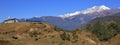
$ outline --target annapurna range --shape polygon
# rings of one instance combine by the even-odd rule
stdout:
[[[113,15],[119,13],[120,13],[120,9],[111,9],[108,7],[104,5],[100,5],[102,6],[94,6],[85,10],[79,11],[73,12],[75,13],[70,13],[57,16],[49,16],[35,17],[27,19],[26,18],[20,19],[18,19],[22,22],[26,21],[29,22],[42,22],[52,24],[58,27],[63,29],[70,30],[80,27],[83,25],[96,18],[101,17]]]

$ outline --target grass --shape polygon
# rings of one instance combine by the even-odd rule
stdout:
[[[101,43],[98,39],[94,34],[87,30],[79,30],[79,29],[72,31],[63,31],[61,28],[61,30],[59,29],[61,31],[56,30],[58,29],[56,28],[53,26],[49,24],[41,23],[31,22],[33,23],[27,22],[24,22],[20,23],[16,23],[4,24],[0,24],[0,45],[71,45],[69,44],[74,45],[97,45],[92,43],[93,42],[94,42],[98,44],[99,43]],[[63,38],[65,37],[69,38],[69,42],[68,40],[65,40],[61,39]],[[114,39],[114,37],[111,42],[116,40],[116,39],[120,40],[119,38]],[[62,38],[61,37],[60,35],[65,34],[63,33],[67,34],[62,37]],[[32,34],[32,38],[31,36]],[[76,40],[78,41],[75,41]]]

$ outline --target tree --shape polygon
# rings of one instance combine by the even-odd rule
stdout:
[[[98,38],[102,41],[106,41],[110,39],[117,34],[120,33],[119,27],[120,28],[119,24],[118,24],[114,21],[112,21],[104,23],[98,21],[92,24],[87,25],[86,28],[86,29],[91,31],[95,34],[96,34]]]

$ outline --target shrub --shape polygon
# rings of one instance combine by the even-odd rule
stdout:
[[[64,32],[64,33],[60,35],[61,39],[65,41],[65,40],[70,41],[70,35],[69,35]]]
[[[120,33],[119,27],[120,28],[119,24],[118,24],[114,21],[107,22],[105,23],[100,23],[98,20],[96,23],[92,24],[88,24],[85,26],[86,30],[90,30],[91,31],[95,34],[96,34],[98,38],[102,41],[107,41],[117,34]]]

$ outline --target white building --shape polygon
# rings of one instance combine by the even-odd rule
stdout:
[[[19,22],[18,19],[14,18],[13,19],[9,17],[7,17],[9,18],[2,23],[12,23]]]

